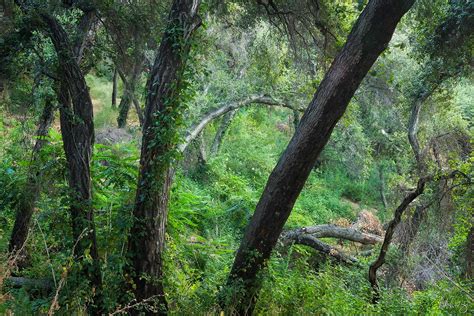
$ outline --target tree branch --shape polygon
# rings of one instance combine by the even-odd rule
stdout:
[[[229,112],[245,106],[247,106],[253,103],[267,105],[285,107],[293,110],[297,110],[303,112],[304,109],[292,105],[285,102],[279,101],[269,96],[261,94],[262,95],[253,95],[245,99],[225,104],[220,107],[205,114],[200,120],[200,121],[194,124],[187,130],[185,138],[182,144],[178,146],[179,151],[183,152],[187,147],[202,131],[211,121]]]
[[[288,242],[290,241],[294,243],[303,245],[308,246],[323,254],[327,255],[335,259],[336,261],[341,262],[348,264],[353,264],[359,262],[356,258],[347,255],[333,247],[321,241],[315,237],[311,235],[303,233],[295,233],[284,237],[287,239],[284,241]]]
[[[380,253],[376,261],[371,264],[369,270],[369,281],[374,291],[373,303],[377,303],[379,298],[379,287],[377,281],[377,270],[384,264],[387,251],[390,244],[392,240],[393,235],[398,224],[400,223],[402,214],[407,208],[413,200],[423,193],[425,185],[429,178],[425,177],[424,178],[420,178],[417,184],[417,188],[413,191],[407,194],[400,205],[396,209],[394,214],[394,218],[390,221],[388,227],[386,231],[384,240],[381,248]]]
[[[282,235],[282,238],[287,239],[294,239],[296,236],[304,234],[310,235],[316,238],[335,238],[344,239],[365,244],[373,245],[382,242],[383,238],[377,235],[360,232],[360,231],[353,228],[347,228],[334,225],[330,224],[325,224],[323,225],[319,225],[301,228],[287,232]]]

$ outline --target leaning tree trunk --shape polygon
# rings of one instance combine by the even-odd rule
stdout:
[[[349,102],[364,77],[377,58],[387,46],[400,19],[412,5],[415,0],[371,0],[358,19],[351,32],[345,45],[332,64],[303,117],[285,152],[272,172],[239,248],[228,281],[228,287],[237,289],[229,300],[221,301],[225,308],[230,308],[228,301],[237,302],[235,307],[239,314],[252,314],[260,284],[256,277],[265,265],[299,194],[319,155],[328,140],[335,125],[344,113]]]
[[[162,39],[147,85],[147,94],[140,163],[140,171],[133,214],[135,219],[130,233],[129,246],[129,255],[133,269],[132,274],[134,284],[133,289],[136,299],[140,301],[151,298],[155,298],[154,303],[150,302],[161,314],[166,313],[167,307],[163,286],[163,255],[165,240],[169,195],[173,172],[171,166],[177,148],[177,128],[175,124],[181,118],[182,108],[179,98],[182,82],[182,76],[187,56],[190,49],[190,38],[192,34],[200,25],[200,20],[198,14],[199,0],[174,0],[170,12],[168,24]]]
[[[41,175],[40,160],[40,151],[47,142],[46,138],[54,118],[54,105],[52,100],[47,99],[45,102],[44,108],[38,124],[38,128],[36,134],[36,141],[32,152],[28,174],[25,186],[23,190],[23,195],[19,203],[13,228],[9,244],[9,251],[12,252],[20,251],[23,247],[26,241],[32,216],[36,202],[38,199],[40,191],[40,179]],[[23,266],[24,261],[20,260],[19,266]],[[21,253],[19,257],[23,257]]]
[[[102,283],[93,216],[91,189],[90,164],[94,137],[93,108],[86,81],[75,57],[68,36],[63,28],[56,19],[46,14],[41,15],[48,28],[49,34],[57,54],[61,73],[59,91],[57,91],[60,107],[60,120],[63,142],[68,168],[68,178],[71,203],[70,207],[72,224],[73,236],[76,243],[74,256],[77,260],[81,262],[83,275],[92,283],[95,302],[88,307],[91,314],[98,314],[102,313],[101,293]],[[84,260],[86,251],[89,251],[92,261]]]

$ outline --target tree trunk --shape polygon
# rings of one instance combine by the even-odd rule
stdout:
[[[117,106],[117,99],[118,81],[118,76],[117,69],[114,69],[113,79],[112,96],[111,105],[114,110]]]
[[[57,20],[46,14],[41,14],[48,27],[50,36],[58,56],[59,66],[61,73],[58,95],[60,107],[60,120],[63,142],[68,168],[68,179],[70,190],[71,205],[70,206],[73,235],[76,244],[74,253],[77,260],[81,261],[82,272],[91,283],[94,295],[94,303],[88,306],[89,314],[100,314],[102,310],[101,294],[102,284],[99,259],[96,241],[91,195],[90,162],[94,137],[93,114],[93,107],[86,82],[74,54],[68,36]],[[93,263],[88,262],[84,255],[87,250],[90,254]]]
[[[140,104],[135,95],[133,99],[133,103],[135,107],[135,108],[139,121],[140,127],[143,127],[144,123],[144,117],[142,109]]]
[[[162,39],[147,85],[147,93],[140,163],[140,170],[135,205],[133,213],[135,219],[130,232],[129,247],[129,254],[133,270],[131,274],[133,279],[135,296],[138,301],[155,297],[154,307],[162,314],[167,313],[167,303],[164,295],[163,282],[163,255],[165,240],[169,195],[173,172],[171,166],[177,145],[177,131],[176,122],[181,116],[181,103],[179,99],[183,72],[190,47],[190,38],[192,34],[199,26],[201,22],[198,15],[199,0],[174,0],[170,12],[168,24]]]
[[[40,151],[47,142],[45,138],[48,134],[49,130],[54,118],[54,106],[51,100],[47,99],[44,106],[43,112],[38,123],[38,128],[36,134],[36,140],[35,145],[32,151],[28,175],[25,186],[23,190],[23,196],[20,200],[10,240],[9,247],[10,252],[18,251],[22,248],[26,241],[32,216],[40,191],[41,174],[40,169]],[[18,266],[23,266],[23,260],[20,260]],[[23,257],[21,253],[19,257]]]
[[[3,14],[4,17],[7,18],[11,18],[13,15],[13,0],[2,0]]]
[[[119,114],[117,118],[117,122],[118,128],[125,128],[127,119],[128,117],[128,112],[129,112],[133,96],[133,92],[130,89],[130,87],[126,87],[125,90],[122,95],[119,106]]]
[[[237,109],[232,111],[225,114],[219,127],[215,135],[210,151],[210,155],[213,156],[217,155],[220,149],[221,144],[224,137],[231,123],[237,112]]]
[[[401,217],[403,213],[413,200],[423,193],[425,185],[428,179],[426,178],[420,178],[417,185],[416,189],[408,194],[397,208],[394,213],[394,217],[389,223],[379,255],[375,262],[370,265],[369,272],[369,281],[374,291],[373,303],[377,303],[379,296],[379,290],[377,280],[377,271],[384,263],[386,254],[391,243],[392,238],[396,228],[401,221]]]
[[[379,170],[380,188],[379,186],[381,200],[383,204],[384,209],[387,209],[388,204],[387,201],[385,194],[385,180],[384,176],[383,167],[382,165],[379,166]]]
[[[251,314],[255,305],[256,295],[260,287],[257,276],[267,261],[297,198],[319,155],[329,138],[334,127],[345,111],[348,104],[360,83],[377,58],[387,46],[400,19],[412,5],[415,0],[371,0],[356,22],[343,48],[332,64],[303,117],[285,152],[272,172],[239,248],[227,283],[231,288],[235,285],[239,288],[239,292],[235,293],[237,305],[236,309],[239,314]]]
[[[474,279],[474,224],[473,227],[472,225],[468,234],[466,245],[466,269],[465,273],[466,277],[467,280],[471,280]]]
[[[21,249],[26,240],[28,233],[33,211],[39,196],[41,183],[40,178],[39,161],[39,154],[42,148],[46,143],[45,137],[47,136],[50,127],[54,118],[54,106],[52,101],[47,98],[42,115],[38,124],[38,129],[36,133],[37,140],[33,149],[30,164],[28,175],[23,194],[25,195],[21,200],[18,208],[12,233],[9,245],[9,250],[12,251]],[[72,48],[74,58],[79,64],[82,58],[85,45],[87,41],[87,35],[94,20],[94,11],[87,11],[81,18],[77,28],[76,39]],[[45,21],[51,18],[44,16]],[[20,260],[20,266],[25,262]],[[24,7],[20,8],[25,11]]]
[[[131,73],[127,75],[120,71],[120,75],[124,84],[124,90],[119,107],[119,115],[117,119],[118,127],[123,129],[126,125],[128,114],[133,101],[136,107],[136,101],[135,92],[138,81],[141,74],[142,65],[142,61],[139,63],[134,65]],[[140,114],[137,109],[137,114],[140,121]]]

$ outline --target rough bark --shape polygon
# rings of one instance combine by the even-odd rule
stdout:
[[[181,86],[181,79],[190,47],[190,38],[201,23],[198,14],[199,0],[174,0],[170,11],[168,23],[147,83],[147,93],[140,163],[140,170],[134,210],[134,222],[130,232],[129,247],[135,298],[140,301],[156,296],[154,306],[158,314],[165,314],[167,310],[167,303],[164,295],[163,282],[163,251],[164,251],[169,194],[173,172],[171,167],[173,153],[176,149],[176,128],[175,123],[181,114],[179,98]],[[149,310],[144,313],[153,314]]]
[[[13,251],[21,249],[26,240],[34,208],[38,199],[41,187],[39,161],[39,155],[41,150],[46,143],[45,137],[47,136],[50,127],[54,118],[54,105],[52,101],[48,99],[45,103],[44,109],[38,124],[38,128],[36,134],[36,141],[32,152],[28,176],[23,193],[24,195],[19,204],[9,245],[9,251]],[[74,43],[72,47],[73,54],[72,55],[78,64],[81,62],[85,46],[88,39],[87,35],[95,17],[93,10],[88,10],[81,18],[77,28]],[[21,2],[16,3],[27,13]],[[20,260],[19,264],[20,268],[25,261]],[[20,258],[24,257],[22,254]],[[45,19],[49,17],[45,16]]]
[[[78,59],[73,52],[73,48],[65,31],[55,18],[43,13],[41,16],[48,28],[49,34],[58,56],[60,75],[60,86],[57,92],[60,106],[60,120],[63,142],[68,168],[68,178],[71,204],[70,208],[72,224],[73,237],[77,242],[74,253],[77,260],[82,261],[82,272],[94,288],[94,301],[88,308],[90,314],[101,314],[103,305],[101,301],[102,283],[93,216],[91,189],[90,164],[94,137],[93,114],[93,108],[87,85],[78,63]],[[85,251],[89,251],[92,260],[92,264],[83,258]]]
[[[211,121],[223,115],[238,109],[242,107],[247,106],[253,103],[267,105],[284,107],[301,111],[304,110],[293,106],[290,104],[276,100],[271,97],[263,95],[252,95],[248,97],[248,98],[234,102],[228,103],[214,110],[209,111],[208,113],[204,114],[200,121],[194,124],[187,130],[185,138],[182,144],[179,145],[179,149],[182,153],[187,147],[202,131]]]
[[[21,249],[26,241],[32,216],[34,211],[34,208],[40,192],[40,181],[41,175],[39,163],[40,163],[40,151],[47,142],[45,138],[48,134],[49,130],[54,118],[54,105],[52,101],[48,99],[45,103],[42,114],[38,123],[38,126],[36,134],[36,141],[31,156],[27,180],[23,192],[23,197],[20,199],[9,244],[9,251],[14,252]],[[21,259],[18,266],[23,266]],[[23,258],[23,253],[19,255]]]
[[[271,253],[296,200],[318,157],[328,140],[335,125],[344,113],[349,102],[364,77],[377,58],[387,46],[399,21],[412,5],[414,0],[371,0],[356,22],[343,48],[334,61],[320,85],[287,148],[270,176],[254,214],[247,228],[234,262],[227,284],[231,287],[237,285],[240,289],[238,294],[236,308],[239,314],[252,314],[260,284],[257,280],[257,275],[264,266]]]
[[[365,244],[373,245],[382,242],[383,238],[379,236],[372,234],[364,233],[358,230],[351,228],[342,227],[330,224],[323,225],[319,225],[307,227],[302,228],[291,231],[285,232],[282,236],[283,239],[294,239],[294,236],[305,234],[310,235],[316,238],[336,238],[348,240]]]
[[[377,270],[384,264],[385,260],[386,254],[391,243],[396,227],[400,223],[403,213],[414,199],[416,199],[419,195],[423,193],[425,185],[428,179],[426,178],[420,178],[417,184],[417,188],[413,191],[407,194],[401,203],[397,208],[394,213],[394,217],[389,223],[387,228],[382,246],[378,258],[370,265],[369,272],[369,281],[374,291],[373,303],[377,303],[379,296],[379,289],[377,281]]]
[[[213,156],[217,155],[220,149],[222,142],[223,139],[231,123],[237,112],[237,110],[233,110],[225,114],[221,122],[213,140],[210,151],[210,155]]]

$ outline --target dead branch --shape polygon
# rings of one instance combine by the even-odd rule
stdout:
[[[321,241],[315,237],[311,235],[303,233],[294,233],[284,238],[286,238],[285,242],[290,242],[303,245],[308,246],[323,254],[327,255],[335,259],[336,261],[348,264],[353,264],[358,262],[357,258],[352,257]]]
[[[324,225],[319,225],[301,228],[291,231],[285,233],[283,238],[288,239],[294,239],[299,235],[306,234],[310,235],[316,238],[335,238],[344,239],[365,244],[373,245],[382,242],[383,238],[374,234],[364,233],[360,231],[353,228],[349,228],[328,224]]]

